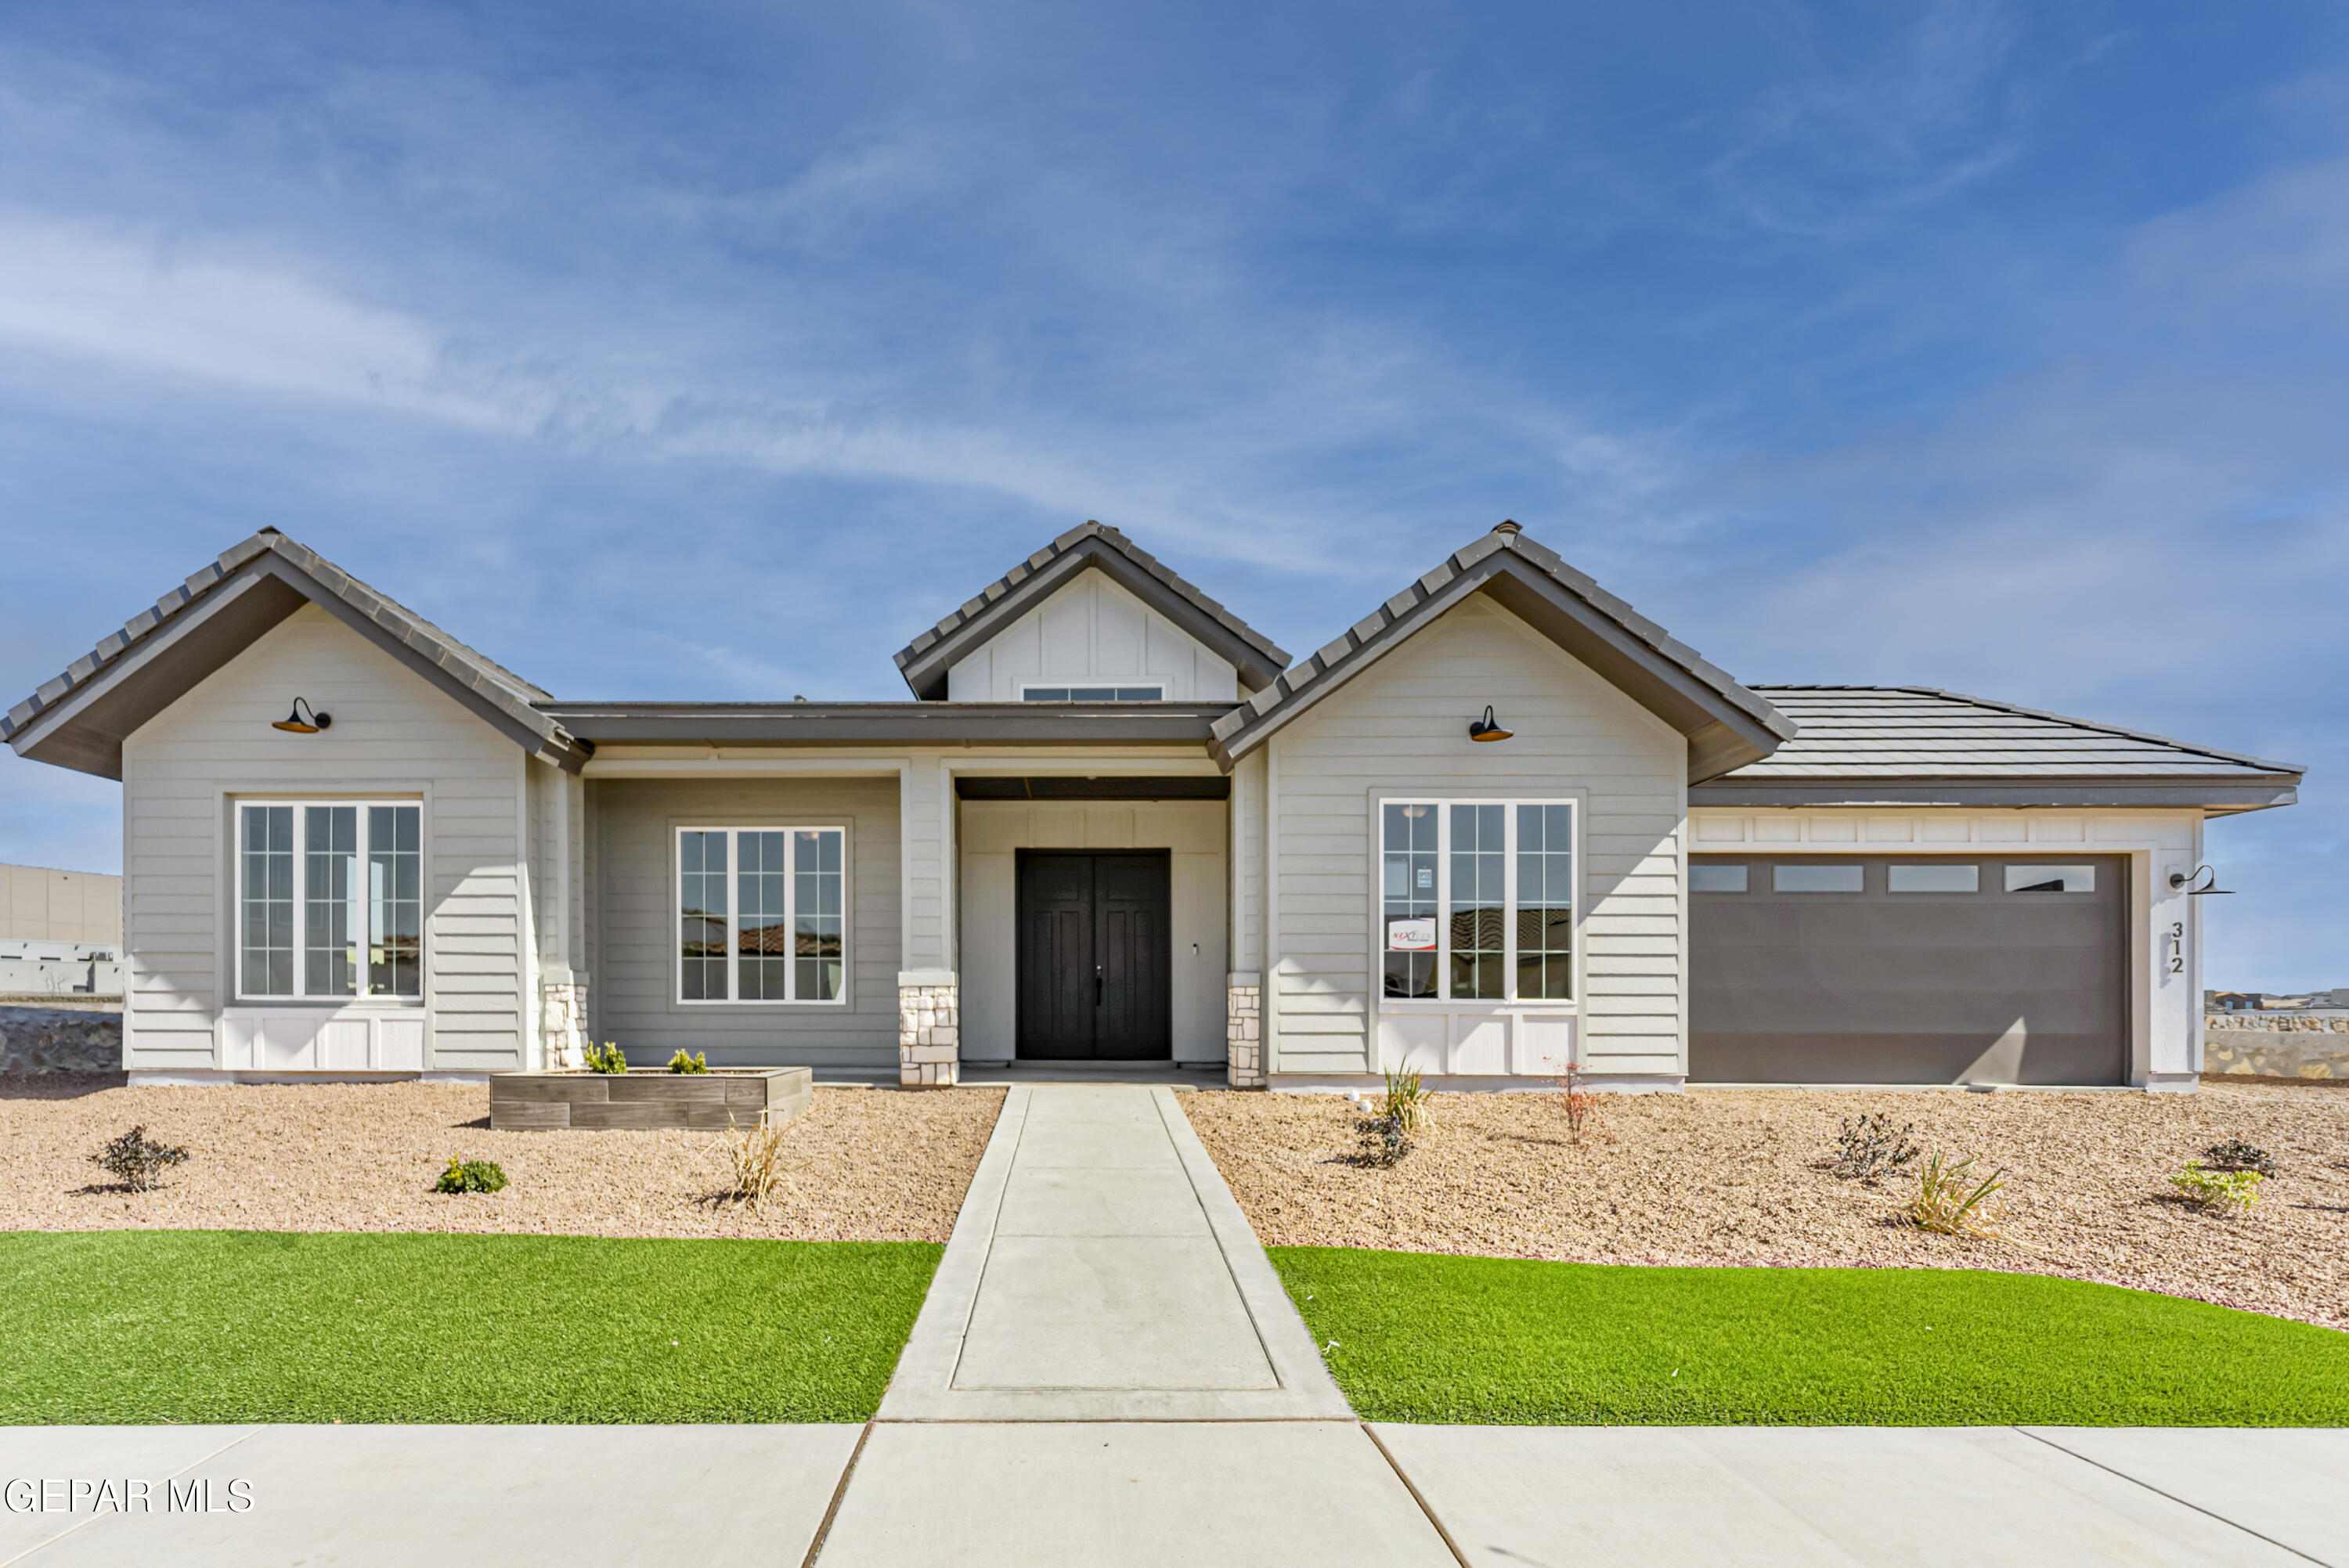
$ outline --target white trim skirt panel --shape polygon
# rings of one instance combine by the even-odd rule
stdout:
[[[1418,1071],[1425,1077],[1486,1077],[1549,1078],[1564,1074],[1574,1057],[1578,1014],[1549,1004],[1478,1004],[1381,1007],[1376,1023],[1378,1068]]]
[[[331,1009],[234,1008],[222,1012],[220,1026],[220,1067],[230,1071],[300,1072],[422,1072],[429,1020],[424,1009],[342,1008]]]

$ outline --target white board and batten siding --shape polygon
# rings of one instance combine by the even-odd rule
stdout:
[[[1686,741],[1592,671],[1480,594],[1444,614],[1272,738],[1264,786],[1270,825],[1263,872],[1269,944],[1269,1069],[1277,1085],[1330,1074],[1351,1078],[1402,1065],[1433,1075],[1547,1077],[1562,1071],[1574,1043],[1593,1076],[1674,1082],[1684,1070],[1685,912],[1682,884]],[[1572,800],[1578,805],[1578,974],[1573,1004],[1385,1003],[1380,995],[1379,800],[1412,798]],[[1514,738],[1486,745],[1469,741],[1466,728],[1489,703]]]
[[[526,757],[515,744],[322,610],[305,605],[129,737],[124,746],[126,974],[125,1066],[134,1071],[492,1071],[523,1066],[530,1013],[521,913]],[[425,948],[422,1003],[244,1002],[234,996],[236,804],[241,799],[417,799],[422,806]],[[298,695],[335,719],[330,730],[305,737],[272,729]]]
[[[711,1068],[788,1065],[895,1072],[897,1065],[898,972],[901,966],[900,779],[895,772],[878,777],[595,779],[586,787],[593,828],[588,877],[596,891],[597,926],[588,995],[597,1037],[620,1045],[638,1065],[661,1065],[675,1049],[705,1054]],[[682,828],[839,827],[845,830],[845,997],[832,1003],[688,1003],[678,997],[679,914],[676,834]]]
[[[1019,701],[1028,685],[1157,685],[1167,701],[1234,701],[1239,695],[1235,668],[1100,571],[1084,571],[948,669],[948,699],[955,701]]]

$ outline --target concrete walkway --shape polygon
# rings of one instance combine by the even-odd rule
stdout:
[[[1352,1418],[1244,1216],[1168,1088],[1128,1086],[1012,1087],[878,1418],[883,1422]]]
[[[1166,1087],[1014,1086],[878,1418],[871,1426],[554,1428],[329,1427],[0,1429],[0,1568],[148,1561],[195,1567],[484,1562],[508,1568],[640,1564],[1123,1568],[1425,1568],[1582,1564],[2002,1568],[2349,1565],[2349,1431],[2064,1429],[1501,1428],[1365,1425],[1353,1418],[1244,1219]],[[106,1511],[101,1482],[145,1485],[146,1511]]]

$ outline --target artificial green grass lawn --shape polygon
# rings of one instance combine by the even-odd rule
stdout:
[[[2173,1297],[2047,1276],[1934,1269],[1679,1268],[1582,1264],[1348,1249],[1282,1247],[1270,1254],[1341,1387],[1365,1418],[1406,1422],[1534,1424],[1958,1424],[2326,1426],[2349,1424],[2349,1334]]]
[[[874,1413],[943,1249],[935,1243],[638,1239],[469,1234],[115,1231],[0,1233],[0,1424],[263,1422],[640,1422],[864,1421]]]

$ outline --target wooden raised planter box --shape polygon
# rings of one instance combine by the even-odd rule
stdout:
[[[632,1069],[625,1074],[599,1074],[584,1071],[498,1073],[491,1075],[491,1125],[493,1130],[607,1129],[685,1129],[716,1131],[733,1126],[779,1125],[802,1110],[812,1097],[812,1069],[803,1066],[766,1069],[717,1069],[706,1074],[675,1074],[657,1069]]]

